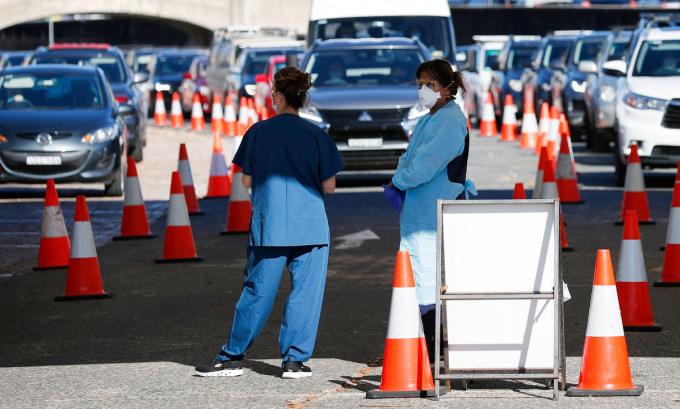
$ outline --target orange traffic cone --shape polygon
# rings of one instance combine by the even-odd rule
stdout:
[[[204,259],[197,256],[191,227],[182,185],[181,177],[179,171],[174,171],[172,174],[170,194],[168,205],[167,220],[164,245],[163,258],[154,260],[157,263],[186,262],[198,262]]]
[[[383,368],[380,388],[376,390],[371,390],[366,393],[366,398],[425,397],[434,395],[435,389],[418,305],[409,252],[405,251],[399,251],[397,256],[385,349],[383,363]]]
[[[205,130],[205,122],[203,113],[203,109],[201,105],[199,94],[195,94],[193,98],[192,104],[191,123],[191,130],[195,131]]]
[[[560,126],[560,113],[557,107],[553,106],[550,113],[550,124],[548,133],[546,137],[545,145],[547,148],[548,158],[554,161],[556,158],[557,151],[555,150],[559,148],[558,144],[560,133],[559,134]]]
[[[124,199],[121,226],[121,232],[120,236],[113,237],[113,240],[140,239],[146,239],[158,236],[151,233],[137,172],[136,165],[134,158],[128,157],[126,178],[124,188]]]
[[[252,98],[248,98],[247,102],[248,106],[249,120],[249,127],[253,124],[259,121],[259,118],[256,110],[254,105],[254,101]]]
[[[213,97],[213,101],[211,115],[211,132],[223,132],[223,111],[220,96],[216,94]]]
[[[69,262],[70,244],[54,181],[48,178],[46,188],[39,252],[37,266],[32,269],[37,270],[68,267]]]
[[[536,148],[538,140],[538,126],[533,104],[533,96],[532,99],[525,98],[524,105],[524,111],[522,119],[522,124],[520,140],[520,148]]]
[[[609,250],[598,250],[592,293],[578,386],[570,388],[565,395],[578,397],[593,396],[639,396],[644,390],[644,386],[633,386],[627,349],[618,302],[617,289],[613,272],[611,258]]]
[[[186,147],[183,142],[180,146],[178,165],[178,169],[181,179],[183,188],[183,192],[186,202],[186,206],[190,215],[202,215],[203,213],[200,209],[195,190]]]
[[[223,152],[222,138],[219,132],[215,132],[214,137],[213,152],[211,160],[208,187],[207,193],[205,197],[228,197],[231,193],[231,181],[229,176],[229,172]]]
[[[249,227],[252,211],[252,204],[250,196],[247,190],[243,185],[243,176],[241,167],[233,165],[233,169],[232,190],[229,202],[227,216],[226,230],[220,233],[223,234],[246,233],[249,231]]]
[[[537,143],[535,149],[535,154],[540,154],[540,149],[542,146],[546,146],[547,138],[550,128],[550,109],[548,103],[544,102],[541,106],[540,118],[538,125],[538,136]]]
[[[517,141],[517,126],[516,113],[517,109],[514,104],[513,97],[510,94],[506,95],[502,121],[501,132],[501,141]]]
[[[662,331],[662,325],[654,323],[646,274],[637,217],[634,210],[627,210],[616,278],[616,285],[624,330],[631,331]]]
[[[154,115],[154,119],[155,125],[159,126],[163,126],[167,125],[167,112],[166,112],[164,100],[162,92],[156,92],[156,97]]]
[[[179,95],[177,92],[174,92],[172,97],[171,112],[170,120],[171,124],[171,127],[176,128],[181,128],[185,126],[184,119],[184,115],[181,107]]]
[[[548,159],[547,154],[547,149],[544,145],[543,147],[541,147],[536,176],[535,183],[532,195],[532,199],[538,199],[542,198],[542,189],[544,174],[545,164]]]
[[[643,174],[639,157],[637,151],[637,144],[632,144],[627,166],[625,180],[624,191],[620,219],[616,224],[620,225],[624,223],[625,212],[628,210],[635,210],[640,224],[655,224],[650,215]]]
[[[561,138],[560,152],[557,159],[556,181],[558,189],[560,201],[563,203],[584,203],[581,199],[576,178],[575,167],[570,151],[569,143],[570,137],[563,132]]]
[[[555,173],[552,160],[548,159],[545,163],[544,168],[544,174],[542,186],[542,192],[541,199],[559,199],[558,191],[555,177]],[[561,250],[566,252],[569,251],[573,251],[573,248],[569,247],[567,238],[560,205],[560,226]]]
[[[490,92],[487,95],[486,100],[483,106],[482,114],[480,122],[480,136],[496,136],[498,133],[497,129],[492,96]]]
[[[514,187],[513,195],[513,199],[526,199],[526,195],[523,183],[516,183]]]
[[[679,161],[674,187],[668,225],[666,245],[660,249],[665,251],[662,273],[660,281],[654,283],[654,286],[661,287],[675,287],[680,286],[680,163]]]
[[[235,110],[231,97],[227,96],[225,100],[224,121],[224,132],[225,136],[235,136],[236,132],[237,122]]]
[[[248,125],[249,115],[248,103],[246,97],[241,97],[239,102],[238,123],[238,129],[237,131],[241,136],[244,135]]]
[[[103,288],[95,244],[85,197],[86,196],[77,196],[73,229],[73,245],[71,249],[67,273],[64,296],[56,296],[55,301],[65,301],[85,299],[101,299],[113,297],[113,293],[104,292]]]

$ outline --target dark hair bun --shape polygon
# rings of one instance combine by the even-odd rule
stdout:
[[[286,101],[287,105],[295,109],[300,109],[306,102],[308,98],[307,91],[312,87],[312,79],[311,74],[302,71],[295,67],[288,66],[278,70],[274,77],[274,88],[283,95]]]

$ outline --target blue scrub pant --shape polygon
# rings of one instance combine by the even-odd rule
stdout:
[[[244,271],[245,279],[241,296],[237,304],[229,340],[221,349],[216,359],[221,361],[245,359],[247,349],[252,345],[262,331],[273,305],[283,270],[287,266],[291,273],[292,289],[286,303],[279,338],[279,345],[283,361],[289,360],[303,362],[308,361],[312,355],[315,343],[322,304],[327,270],[329,249],[327,245],[319,246],[274,247],[248,246],[247,253],[248,260]]]

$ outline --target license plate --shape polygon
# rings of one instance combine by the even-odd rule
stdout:
[[[348,139],[348,146],[355,148],[371,148],[382,147],[383,143],[383,138],[364,138],[362,139]]]
[[[62,160],[61,156],[26,156],[26,165],[62,165]]]

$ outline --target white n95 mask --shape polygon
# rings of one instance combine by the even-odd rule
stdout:
[[[427,86],[424,86],[418,90],[419,99],[419,103],[424,106],[430,109],[435,105],[437,101],[441,96],[440,92],[435,92]]]

